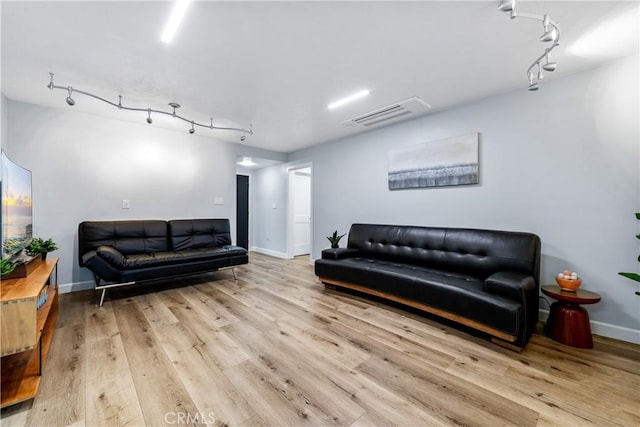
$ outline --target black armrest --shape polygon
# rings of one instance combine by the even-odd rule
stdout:
[[[89,251],[81,256],[83,266],[89,269],[90,271],[103,280],[109,282],[116,282],[120,280],[121,274],[121,269],[118,268],[104,258],[98,255],[96,251]]]
[[[115,267],[122,269],[126,267],[126,258],[116,249],[110,246],[99,246],[97,249],[97,255]]]
[[[89,251],[89,252],[82,254],[80,258],[82,263],[81,264],[82,267],[86,267],[86,264],[92,260],[90,259],[92,259],[97,256],[97,255],[96,251]]]
[[[350,248],[329,248],[331,249],[326,249],[322,251],[322,259],[326,259],[337,260],[355,256],[360,253],[358,249]]]
[[[536,291],[536,283],[533,277],[522,273],[507,271],[503,271],[495,273],[487,278],[484,283],[484,290],[487,292],[500,295],[511,299],[517,301],[523,302],[525,295]]]

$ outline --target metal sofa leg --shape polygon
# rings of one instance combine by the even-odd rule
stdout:
[[[104,302],[104,298],[107,290],[106,288],[104,289],[102,289],[102,291],[99,303],[99,307],[102,307]]]
[[[238,280],[237,279],[235,272],[235,269],[233,268],[231,268],[234,278],[234,280]]]

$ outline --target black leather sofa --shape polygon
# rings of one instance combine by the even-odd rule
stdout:
[[[325,249],[315,264],[315,273],[327,287],[348,288],[402,303],[476,329],[490,335],[497,344],[519,351],[526,345],[538,321],[539,276],[541,243],[538,236],[528,233],[486,230],[364,224],[353,224],[349,232],[347,248]]]
[[[158,220],[118,221],[86,221],[79,224],[78,234],[79,242],[79,265],[93,271],[97,289],[102,291],[99,305],[103,304],[106,290],[113,287],[172,277],[213,271],[248,263],[248,255],[245,249],[231,244],[229,219],[187,219],[166,221]]]

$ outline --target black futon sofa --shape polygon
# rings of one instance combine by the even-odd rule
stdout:
[[[80,223],[78,231],[79,245],[79,265],[93,271],[97,289],[102,291],[99,306],[103,304],[106,291],[109,288],[165,278],[213,271],[248,263],[248,255],[245,249],[231,244],[229,219],[185,219],[186,220],[87,221]]]
[[[315,273],[326,286],[346,288],[392,300],[454,321],[491,335],[493,342],[519,352],[527,343],[538,322],[539,277],[541,244],[538,236],[528,233],[486,230],[364,224],[353,224],[349,232],[347,248],[325,249],[315,264]]]

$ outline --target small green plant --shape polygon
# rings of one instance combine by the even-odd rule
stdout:
[[[337,230],[335,230],[332,235],[328,236],[327,237],[331,244],[331,248],[337,248],[339,247],[339,243],[340,239],[346,235],[344,234],[339,236]]]
[[[637,282],[640,282],[640,274],[636,273],[626,272],[619,272],[618,274],[628,278]],[[640,211],[639,213],[635,213],[636,219],[640,220]],[[636,239],[640,239],[640,234],[636,235]],[[640,295],[640,291],[635,291],[636,295]],[[638,261],[640,262],[640,254],[638,257]]]
[[[7,258],[0,260],[0,275],[5,275],[10,274],[14,270],[17,265],[17,263],[10,262],[8,258]]]
[[[34,238],[26,248],[27,253],[32,256],[34,255],[43,254],[45,258],[47,253],[52,252],[58,249],[57,245],[51,238],[47,240],[43,240],[42,238]]]

